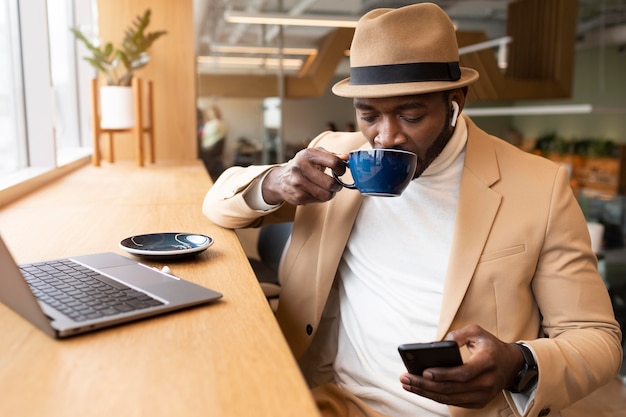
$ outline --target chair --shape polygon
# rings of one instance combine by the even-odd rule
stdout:
[[[155,163],[154,128],[153,105],[153,84],[151,80],[144,81],[139,78],[135,77],[132,82],[133,96],[133,103],[135,119],[134,125],[130,128],[126,129],[110,129],[101,127],[100,102],[98,80],[93,78],[91,83],[92,103],[91,107],[92,121],[93,147],[92,164],[95,166],[100,166],[102,156],[100,148],[100,138],[103,133],[108,134],[108,163],[114,163],[114,152],[113,135],[116,133],[131,132],[135,138],[136,156],[137,166],[144,166],[144,133],[148,133],[148,159],[150,163]],[[147,85],[147,115],[148,126],[144,126],[145,118],[144,119],[143,86],[145,82]]]
[[[622,345],[626,340],[626,262],[623,261],[624,249],[610,251],[605,255],[599,256],[599,267],[608,290],[615,316],[622,330]]]
[[[212,180],[215,181],[221,174],[224,170],[224,164],[223,162],[226,139],[224,137],[218,141],[210,148],[201,150],[201,156],[204,164]]]
[[[272,308],[275,309],[278,303],[278,299],[280,292],[280,283],[278,279],[278,271],[281,260],[291,234],[293,226],[293,222],[270,224],[261,227],[259,234],[257,245],[260,260],[249,258],[249,261],[256,275],[262,289]]]

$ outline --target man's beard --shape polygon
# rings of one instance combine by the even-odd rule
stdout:
[[[422,174],[441,153],[450,140],[451,137],[454,131],[450,124],[450,115],[449,112],[443,126],[435,141],[428,147],[424,159],[418,156],[417,167],[413,178],[415,179],[422,175]]]

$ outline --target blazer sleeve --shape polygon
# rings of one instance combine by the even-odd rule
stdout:
[[[255,210],[248,205],[244,198],[245,192],[264,174],[274,166],[267,165],[263,166],[232,167],[223,172],[205,196],[202,207],[203,214],[220,227],[235,229],[249,227],[257,227],[264,223],[263,217],[282,209],[283,205],[268,211]]]
[[[263,224],[293,221],[295,214],[295,207],[287,204],[268,211],[255,210],[248,205],[244,198],[245,192],[252,186],[270,169],[281,164],[272,165],[255,165],[247,167],[234,166],[223,172],[207,193],[204,199],[202,208],[203,214],[219,226],[233,229],[251,227],[258,227]],[[316,147],[328,139],[332,132],[324,132],[310,142],[309,147]]]
[[[571,191],[565,170],[561,169],[555,179],[544,244],[533,281],[532,286],[542,318],[542,326],[546,337],[524,341],[532,347],[538,362],[539,380],[535,396],[524,416],[545,415],[545,409],[559,410],[607,383],[618,373],[622,359],[621,334],[619,326],[615,320],[607,290],[598,273],[596,256],[590,249],[590,241],[583,214]]]

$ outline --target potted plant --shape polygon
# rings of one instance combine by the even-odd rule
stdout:
[[[120,47],[115,47],[110,41],[101,46],[91,41],[77,28],[70,28],[71,32],[82,42],[92,55],[84,57],[106,80],[106,86],[102,86],[100,90],[101,124],[102,128],[119,129],[132,128],[134,121],[131,84],[136,70],[145,66],[149,61],[148,50],[157,39],[167,33],[166,31],[145,32],[150,22],[151,10],[147,9],[143,15],[139,15],[126,30]]]

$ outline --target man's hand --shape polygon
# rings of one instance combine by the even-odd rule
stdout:
[[[515,374],[523,367],[523,357],[519,349],[511,343],[504,343],[477,325],[472,325],[451,332],[446,336],[446,340],[454,340],[461,346],[467,346],[471,356],[462,366],[446,368],[430,368],[425,370],[422,376],[406,373],[401,375],[400,380],[405,390],[431,399],[440,403],[468,408],[482,408],[502,390],[510,386],[513,382]]]
[[[340,175],[345,174],[347,155],[338,156],[321,148],[307,148],[298,152],[286,165],[273,168],[269,172],[262,185],[263,198],[269,204],[278,204],[284,201],[290,204],[297,205],[319,202],[326,202],[333,198],[337,192],[341,190],[342,186],[336,182],[333,177],[324,173],[325,168],[330,168],[335,174]]]

